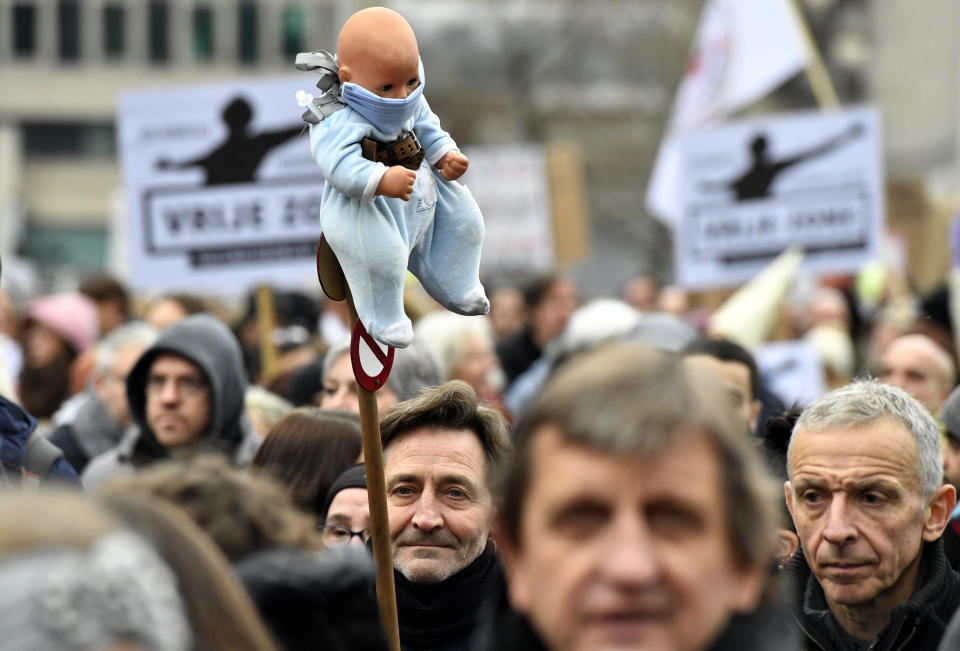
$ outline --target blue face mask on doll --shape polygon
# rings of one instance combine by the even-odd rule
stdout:
[[[425,83],[422,60],[419,65],[419,76],[420,82],[416,89],[404,99],[384,98],[352,82],[344,82],[341,87],[341,100],[359,113],[381,132],[385,134],[395,134],[414,114],[419,105]]]

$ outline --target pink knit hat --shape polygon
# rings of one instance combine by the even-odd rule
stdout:
[[[98,336],[98,317],[95,303],[83,294],[77,293],[62,293],[36,298],[29,303],[27,311],[27,319],[40,323],[54,330],[79,354],[89,349],[95,342]]]

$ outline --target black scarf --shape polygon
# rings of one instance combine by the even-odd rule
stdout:
[[[494,551],[494,547],[489,541],[483,552],[469,565],[458,573],[439,583],[433,584],[412,583],[399,572],[395,571],[400,639],[403,649],[428,650],[469,649],[473,635],[478,623],[478,615],[484,602],[489,599],[500,599],[505,591],[505,575],[500,561]]]

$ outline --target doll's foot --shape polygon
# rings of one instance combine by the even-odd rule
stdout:
[[[408,318],[388,326],[378,333],[371,332],[371,335],[379,342],[395,348],[406,348],[413,340],[413,334],[412,323]]]
[[[461,300],[459,304],[463,314],[468,315],[483,315],[488,313],[490,308],[490,303],[484,292],[482,285],[477,285],[474,289],[470,290]]]

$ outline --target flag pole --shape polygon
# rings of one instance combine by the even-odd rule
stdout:
[[[371,524],[372,544],[376,570],[376,590],[381,622],[388,639],[390,651],[400,651],[398,620],[391,541],[390,536],[383,457],[377,400],[374,392],[364,388],[358,379],[357,389],[361,421],[362,441]],[[345,284],[350,323],[357,324],[358,316],[349,287]]]
[[[810,61],[804,70],[819,108],[823,110],[837,109],[841,106],[834,86],[819,49],[810,29],[803,10],[799,0],[792,0],[791,4],[796,15],[797,21],[809,50],[810,54]]]

